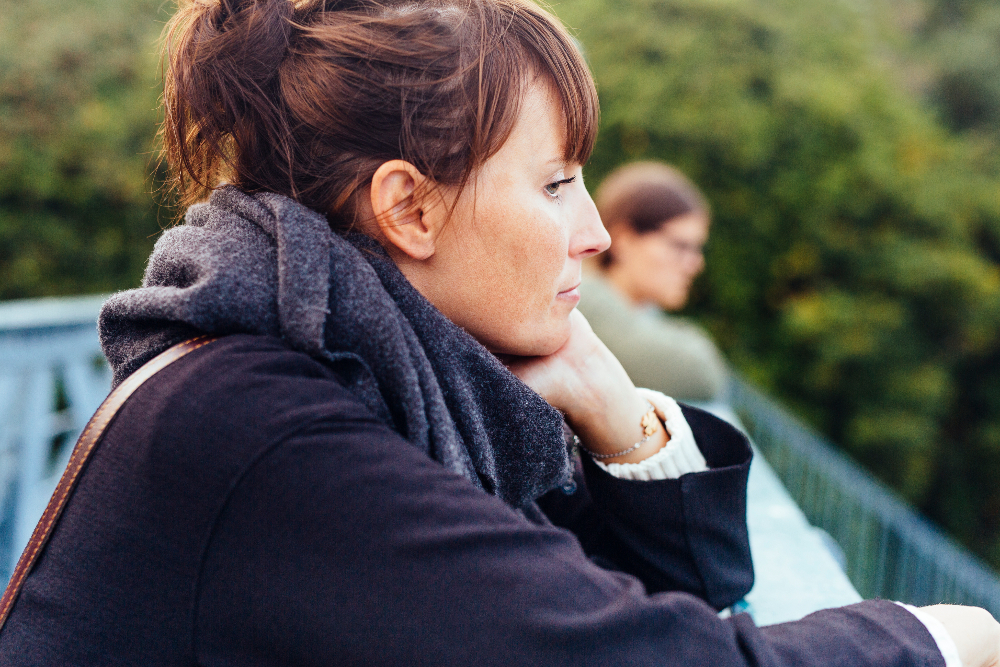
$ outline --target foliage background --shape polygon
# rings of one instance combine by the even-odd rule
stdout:
[[[997,364],[1000,339],[1000,236],[1000,184],[989,118],[998,100],[985,86],[978,99],[976,133],[953,118],[943,86],[958,68],[958,55],[938,45],[996,24],[941,22],[942,7],[930,3],[772,0],[563,0],[556,8],[584,45],[600,89],[603,117],[599,144],[586,176],[593,183],[624,159],[657,158],[674,162],[701,184],[716,208],[705,276],[690,310],[712,331],[736,368],[781,398],[976,551],[1000,565],[1000,377]],[[961,62],[990,63],[982,52]],[[981,83],[991,76],[977,71]]]
[[[157,38],[165,15],[157,14],[161,3],[149,0],[0,0],[0,299],[109,291],[137,283],[159,228],[159,212],[150,194],[155,188],[154,139],[158,101]]]
[[[968,545],[1000,567],[1000,215],[1000,7],[988,0],[563,0],[552,9],[574,29],[594,70],[602,100],[602,130],[586,179],[592,186],[621,161],[652,157],[676,163],[704,187],[715,208],[707,268],[689,312],[709,327],[736,368],[790,405]],[[155,205],[158,177],[154,149],[158,79],[155,41],[169,8],[149,0],[0,0],[0,299],[108,291],[136,285],[155,236],[174,214]]]

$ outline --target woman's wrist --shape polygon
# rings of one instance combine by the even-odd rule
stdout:
[[[586,450],[602,456],[623,454],[600,459],[606,463],[636,463],[653,455],[665,445],[669,438],[667,431],[654,412],[652,423],[657,429],[647,437],[643,421],[650,409],[649,401],[642,397],[618,360],[599,340],[593,337],[592,347],[576,358],[578,366],[572,374],[573,380],[566,387],[558,406]]]
[[[669,439],[669,434],[647,401],[632,387],[628,392],[607,392],[593,409],[577,411],[576,415],[567,414],[567,419],[580,439],[582,447],[604,463],[637,463],[659,452]]]

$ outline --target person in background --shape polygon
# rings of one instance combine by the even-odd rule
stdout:
[[[579,309],[587,318],[596,334],[619,360],[637,386],[653,388],[677,399],[708,401],[718,397],[726,385],[726,365],[716,347],[703,330],[663,311],[678,311],[686,304],[692,283],[705,267],[703,248],[709,235],[710,209],[707,200],[689,179],[672,167],[656,162],[637,162],[618,168],[602,182],[595,195],[595,203],[613,242],[610,249],[591,260],[592,269],[582,282]]]

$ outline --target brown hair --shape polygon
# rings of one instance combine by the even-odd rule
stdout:
[[[607,176],[596,191],[595,202],[602,220],[609,230],[618,225],[625,224],[639,234],[651,233],[660,229],[671,220],[683,215],[694,212],[710,213],[709,203],[694,183],[674,167],[658,162],[637,162],[620,167]],[[601,267],[606,268],[615,260],[610,249],[598,257]]]
[[[590,156],[597,130],[598,105],[592,78],[573,40],[555,18],[528,0],[179,0],[179,9],[166,28],[164,46],[165,73],[163,151],[180,204],[193,203],[224,182],[249,191],[267,190],[285,194],[327,215],[335,229],[355,223],[353,197],[383,163],[394,158],[410,161],[434,183],[464,186],[472,172],[499,149],[512,131],[527,87],[538,74],[550,80],[561,102],[566,126],[565,160],[583,164]]]

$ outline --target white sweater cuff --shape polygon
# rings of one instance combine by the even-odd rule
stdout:
[[[963,667],[963,663],[953,639],[944,626],[939,620],[916,607],[900,602],[895,603],[914,615],[925,627],[935,642],[945,661],[945,667]]]
[[[671,438],[662,449],[648,458],[638,463],[615,463],[605,464],[599,461],[594,462],[610,474],[621,479],[644,481],[668,479],[675,479],[687,473],[708,471],[706,462],[696,443],[692,432],[677,403],[671,398],[659,392],[647,389],[638,389],[640,395],[652,404],[658,416],[663,422]]]

